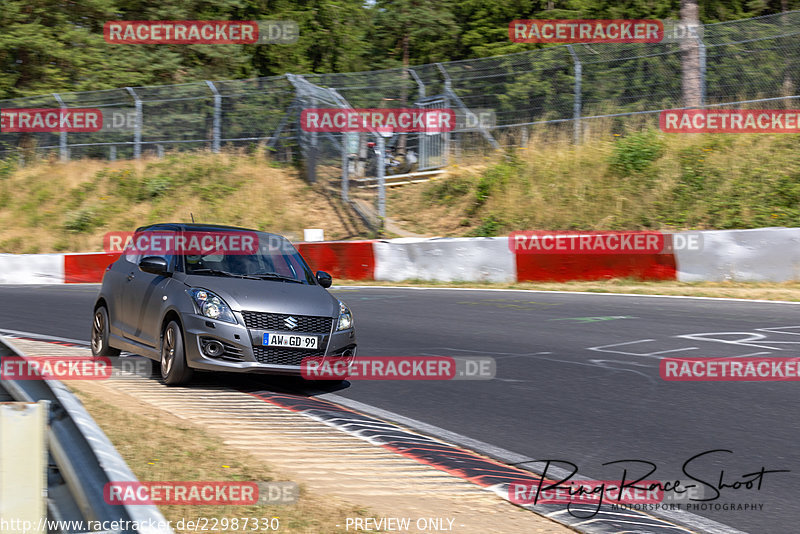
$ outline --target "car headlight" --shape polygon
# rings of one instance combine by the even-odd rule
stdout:
[[[210,291],[198,288],[191,288],[189,292],[202,315],[209,318],[226,322],[237,323],[236,319],[233,314],[231,309],[225,301],[217,295]]]
[[[337,331],[346,330],[353,327],[353,317],[351,312],[347,306],[341,301],[337,301],[339,302],[339,314],[337,327]]]

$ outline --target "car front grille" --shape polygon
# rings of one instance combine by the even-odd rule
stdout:
[[[253,350],[255,358],[258,362],[264,364],[300,366],[303,358],[310,357],[319,357],[324,356],[324,351],[301,351],[296,349],[284,348],[272,348],[268,347],[254,346]]]
[[[253,329],[287,331],[321,334],[330,334],[333,323],[333,318],[321,316],[310,316],[244,311],[242,312],[247,328]],[[289,328],[285,321],[291,317],[297,322],[296,328]]]

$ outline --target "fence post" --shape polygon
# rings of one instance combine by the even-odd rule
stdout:
[[[277,147],[280,137],[287,125],[288,120],[293,117],[294,114],[299,106],[297,97],[295,97],[281,119],[279,124],[272,134],[267,144],[267,150],[273,150]]]
[[[582,81],[582,65],[579,58],[571,45],[566,45],[572,57],[574,64],[575,79],[574,90],[573,115],[573,144],[580,144],[581,139],[581,119],[582,97],[581,85]]]
[[[349,202],[349,144],[348,133],[342,133],[342,151],[342,160],[341,197],[344,202]]]
[[[437,68],[443,76],[444,82],[444,105],[445,109],[450,109],[450,105],[451,83],[451,79],[441,63],[437,63]],[[442,151],[443,158],[441,159],[444,166],[448,166],[450,138],[449,131],[443,134],[444,145]]]
[[[699,66],[700,88],[700,105],[705,108],[706,102],[706,47],[700,35],[697,36],[699,52]]]
[[[220,149],[221,125],[221,96],[214,84],[210,81],[206,81],[206,83],[211,90],[214,96],[214,110],[212,126],[212,153],[218,153]]]
[[[112,161],[116,161],[117,157],[117,152],[116,145],[111,145],[109,149],[109,160]]]
[[[418,99],[423,99],[426,95],[426,91],[425,86],[417,74],[413,69],[409,68],[407,70],[414,79],[417,84],[419,96]]]
[[[385,198],[385,140],[383,136],[379,134],[377,136],[377,145],[379,153],[377,169],[378,193],[378,212],[380,233],[383,233],[385,226],[386,211]]]
[[[69,154],[67,142],[67,131],[61,131],[59,137],[60,159],[63,163],[69,160]],[[64,113],[66,106],[58,93],[53,93],[54,98],[58,103],[62,113]]]
[[[307,179],[309,183],[316,183],[317,179],[318,146],[317,132],[310,132],[309,136],[310,138],[310,143],[307,152]],[[312,105],[316,105],[314,101],[312,99]]]
[[[134,159],[140,159],[141,155],[141,133],[143,120],[142,113],[142,105],[141,101],[132,87],[125,87],[134,100],[136,113],[136,122],[134,126]]]

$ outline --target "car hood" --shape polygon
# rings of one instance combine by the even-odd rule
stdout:
[[[234,311],[251,311],[333,317],[338,315],[338,301],[321,286],[270,280],[252,280],[237,278],[228,278],[216,276],[191,276],[186,276],[185,282],[188,286],[203,288],[215,293],[225,300]]]

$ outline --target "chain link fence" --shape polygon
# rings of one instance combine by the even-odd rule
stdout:
[[[343,198],[347,200],[350,180],[391,172],[383,149],[402,154],[413,150],[420,158],[413,171],[441,167],[463,154],[484,152],[507,146],[525,145],[534,127],[563,128],[577,144],[590,132],[595,119],[626,120],[633,116],[656,125],[660,110],[687,107],[735,106],[740,108],[769,106],[790,108],[796,105],[800,72],[800,10],[762,17],[702,26],[696,38],[669,39],[657,44],[580,44],[552,46],[509,55],[366,72],[277,76],[245,80],[220,81],[45,95],[0,101],[0,108],[98,108],[104,112],[104,130],[90,133],[0,133],[0,157],[27,160],[34,157],[129,159],[176,150],[241,148],[267,150],[279,161],[301,161],[310,181],[322,178],[341,181]],[[366,108],[451,107],[459,118],[455,131],[443,134],[403,134],[385,138],[377,134],[308,133],[300,130],[299,113],[308,107]],[[692,73],[699,93],[696,102],[687,102],[683,80],[687,54],[694,54],[697,60]]]

